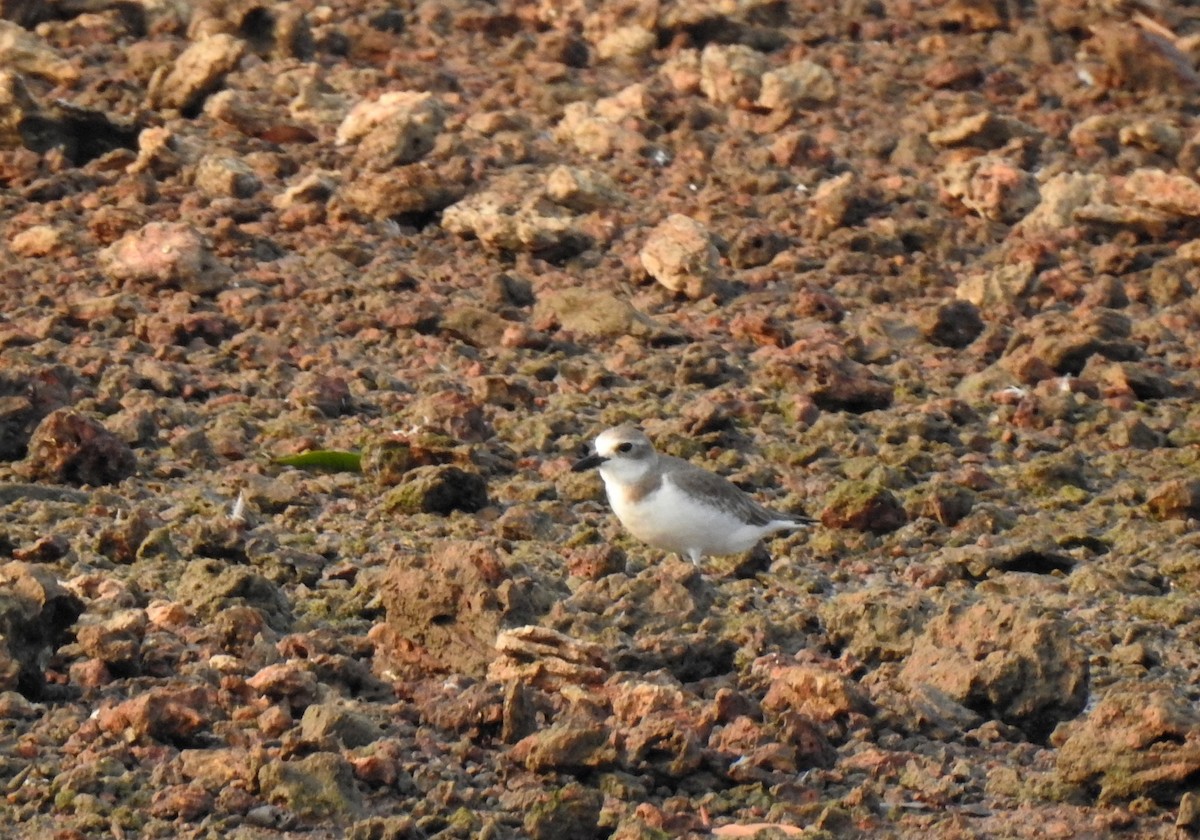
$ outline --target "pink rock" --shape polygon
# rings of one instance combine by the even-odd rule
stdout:
[[[231,271],[213,256],[204,237],[190,225],[181,223],[151,222],[138,230],[127,234],[99,254],[99,264],[109,278],[120,283],[142,283],[157,287],[164,286],[180,288],[198,294],[209,294],[223,289],[232,275]]]
[[[147,737],[170,743],[186,742],[211,725],[211,712],[217,707],[215,690],[208,687],[187,687],[183,688],[153,688],[115,706],[102,707],[97,714],[101,729],[114,734],[129,732],[135,737]]]
[[[765,657],[754,664],[754,669],[769,680],[769,686],[763,701],[763,709],[778,713],[789,711],[800,713],[816,721],[830,721],[856,714],[864,714],[870,711],[870,704],[865,693],[850,679],[828,667],[819,664],[791,662],[773,657]]]

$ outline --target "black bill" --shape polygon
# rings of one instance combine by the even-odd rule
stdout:
[[[578,472],[596,467],[605,462],[607,459],[594,452],[578,461],[570,468],[574,472]]]

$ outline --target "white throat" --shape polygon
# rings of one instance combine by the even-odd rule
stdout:
[[[654,452],[649,457],[645,457],[633,459],[617,455],[610,458],[600,465],[599,471],[606,484],[613,483],[622,486],[630,486],[638,483],[657,466],[657,456]]]

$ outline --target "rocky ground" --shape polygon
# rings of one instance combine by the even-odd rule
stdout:
[[[1166,2],[631,0],[267,3],[250,0],[0,0],[0,784],[0,832],[9,837],[460,838],[856,837],[1190,837],[1200,832],[1200,186],[1200,9]],[[808,511],[821,525],[698,569],[630,540],[608,512],[597,476],[568,471],[594,433],[621,420],[639,421],[662,449],[722,472],[779,509]]]

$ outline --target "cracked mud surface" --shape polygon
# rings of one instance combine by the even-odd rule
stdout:
[[[6,837],[479,838],[1178,836],[1200,833],[1200,600],[1200,122],[1200,14],[1183,4],[770,2],[126,3],[0,1],[0,776]],[[597,477],[568,472],[592,435],[620,421],[638,421],[661,449],[727,475],[771,506],[810,513],[820,525],[697,569],[631,540],[608,511]],[[321,449],[362,452],[362,472],[291,465],[276,459]]]

